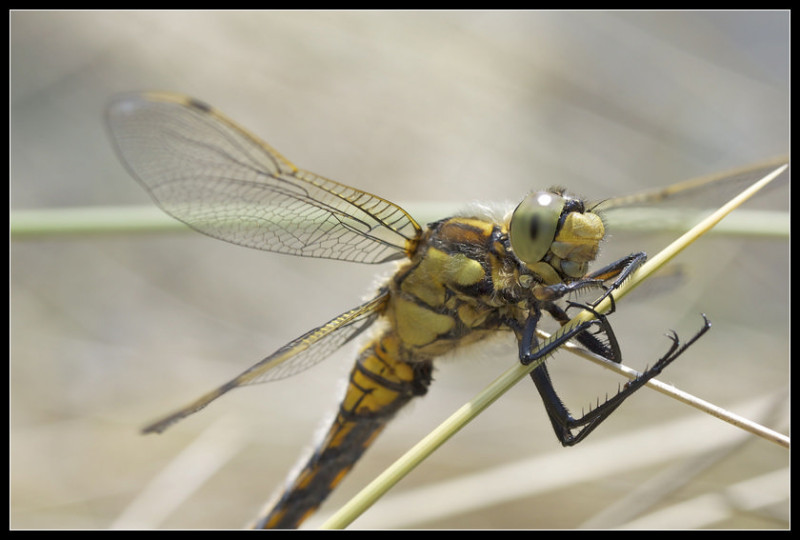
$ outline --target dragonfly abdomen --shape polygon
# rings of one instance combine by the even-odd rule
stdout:
[[[432,364],[430,360],[415,361],[405,353],[396,334],[388,330],[362,350],[350,375],[347,389],[333,424],[304,467],[291,481],[267,516],[257,523],[258,528],[296,528],[317,509],[349,471],[399,409],[414,397],[425,394],[431,381]]]

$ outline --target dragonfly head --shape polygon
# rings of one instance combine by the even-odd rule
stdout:
[[[561,188],[554,188],[549,191],[535,192],[526,197],[514,210],[507,225],[512,249],[517,257],[532,271],[542,277],[547,284],[583,277],[587,273],[588,265],[596,256],[605,231],[602,221],[598,215],[586,210],[582,200],[568,195]]]

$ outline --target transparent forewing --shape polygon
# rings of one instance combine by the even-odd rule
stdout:
[[[403,209],[381,198],[299,169],[269,146],[208,105],[184,96],[161,93],[146,93],[122,96],[111,103],[107,111],[107,123],[122,161],[164,211],[195,229],[210,236],[248,247],[280,253],[370,263],[379,263],[404,257],[413,250],[420,232],[419,226]]]
[[[339,316],[325,324],[308,332],[284,346],[260,362],[254,365],[235,378],[176,412],[144,428],[144,432],[161,432],[175,422],[200,410],[216,399],[234,388],[288,377],[311,367],[360,334],[375,322],[384,309],[388,298],[388,293],[384,290],[377,297],[362,305]]]

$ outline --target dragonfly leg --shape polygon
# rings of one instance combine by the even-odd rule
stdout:
[[[605,317],[593,311],[598,319],[583,322],[564,333],[543,348],[534,352],[538,345],[535,332],[541,313],[537,308],[522,328],[518,328],[520,357],[521,364],[526,365],[549,355],[564,343],[573,337],[595,353],[607,357],[615,357],[614,352],[619,350],[616,340]],[[574,419],[554,388],[545,364],[541,363],[530,375],[538,390],[556,435],[565,446],[578,443],[570,430],[583,419]],[[555,304],[547,303],[543,306],[563,326],[570,320],[565,311]],[[605,326],[610,345],[603,344],[594,334],[586,332],[590,327],[599,323]],[[582,438],[581,433],[577,434]]]
[[[591,310],[599,318],[581,322],[570,328],[553,335],[546,345],[538,350],[538,340],[536,336],[536,328],[542,312],[536,307],[534,311],[523,326],[511,321],[507,324],[518,334],[519,348],[519,360],[524,365],[528,365],[533,362],[547,357],[572,338],[581,340],[580,336],[584,334],[590,327],[604,324],[610,328],[604,316]],[[597,348],[597,354],[604,354],[605,348],[598,339],[585,338],[587,342],[591,341],[592,345],[584,345],[593,349]],[[570,320],[563,310],[552,304],[547,303],[546,307],[547,311],[556,310],[566,319],[562,322],[562,326]]]
[[[572,446],[580,442],[616,410],[622,402],[653,378],[660,374],[664,368],[677,358],[710,328],[710,321],[703,315],[704,325],[687,343],[681,344],[676,333],[672,332],[668,337],[673,341],[669,350],[651,367],[634,379],[626,383],[618,393],[579,418],[574,418],[556,392],[545,364],[540,365],[530,375],[542,399],[551,424],[558,439],[565,446]],[[613,361],[621,361],[618,344],[611,328],[604,316],[594,313],[599,319],[579,328],[578,333],[568,332],[573,337],[591,350],[605,357],[605,345],[594,336],[586,331],[593,324],[599,324],[609,340],[608,348],[612,351]],[[558,313],[561,308],[547,306],[549,313]],[[541,356],[538,352],[528,363]],[[558,321],[563,316],[560,314],[555,317]]]
[[[590,351],[609,360],[619,363],[620,359],[619,347],[614,333],[607,320],[607,316],[615,311],[615,304],[612,299],[610,311],[604,315],[598,313],[589,306],[574,302],[567,302],[567,308],[577,308],[587,310],[594,314],[597,320],[591,323],[599,327],[597,331],[591,332],[587,330],[572,336]],[[558,322],[563,326],[571,320],[565,310],[556,304],[546,303],[544,309]],[[599,335],[605,335],[605,340],[600,340]]]
[[[576,292],[586,288],[595,287],[604,288],[604,293],[591,304],[596,306],[623,283],[630,275],[646,261],[646,252],[637,252],[622,258],[577,280],[567,283],[558,283],[551,285],[538,287],[533,291],[536,299],[542,301],[555,301],[570,293]],[[613,279],[610,285],[604,284]]]
[[[604,282],[614,277],[613,283],[605,289],[604,294],[594,301],[591,305],[596,306],[607,297],[615,290],[637,269],[646,261],[647,257],[646,252],[637,252],[622,258],[602,268],[588,274],[585,278],[592,279],[598,279]]]

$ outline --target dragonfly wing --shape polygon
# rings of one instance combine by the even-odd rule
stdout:
[[[254,365],[229,382],[210,392],[183,408],[144,428],[143,433],[156,432],[160,433],[172,424],[200,410],[216,399],[234,388],[288,377],[313,366],[366,330],[383,312],[389,297],[388,291],[383,290],[377,297],[337,317],[325,324],[308,332],[287,344],[260,362]]]
[[[681,182],[662,188],[636,194],[605,199],[594,204],[591,209],[600,212],[612,211],[617,208],[659,205],[677,205],[696,208],[713,207],[728,200],[749,185],[755,182],[768,173],[789,162],[789,157],[781,156],[748,166]]]
[[[110,104],[106,114],[107,122],[118,152],[124,164],[165,212],[204,234],[236,244],[273,252],[368,263],[379,263],[405,257],[413,250],[421,231],[419,226],[403,209],[384,199],[299,169],[271,147],[208,105],[188,97],[166,93],[145,93],[120,96]]]

